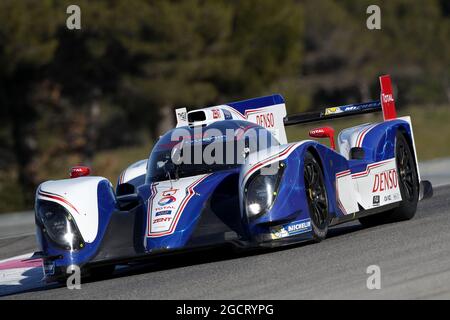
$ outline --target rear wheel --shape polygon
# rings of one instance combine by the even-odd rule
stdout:
[[[328,201],[327,194],[324,182],[323,172],[319,164],[312,154],[308,151],[305,155],[304,164],[304,176],[306,196],[310,214],[313,237],[314,241],[319,242],[326,238],[328,230],[329,218],[328,211]]]
[[[414,217],[416,211],[419,195],[419,185],[418,176],[413,153],[403,134],[398,130],[396,137],[396,160],[399,185],[402,201],[397,208],[376,215],[360,218],[359,221],[366,226],[371,226],[384,223],[399,221],[409,220]]]

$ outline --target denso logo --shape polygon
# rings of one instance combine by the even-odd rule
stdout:
[[[394,99],[392,94],[382,94],[382,101],[385,103],[394,102]]]
[[[374,183],[372,192],[380,192],[393,189],[397,187],[398,185],[398,178],[396,169],[392,169],[375,175],[374,179]]]
[[[256,123],[261,126],[267,128],[275,127],[274,126],[274,117],[273,113],[266,113],[268,114],[257,115],[256,118]]]

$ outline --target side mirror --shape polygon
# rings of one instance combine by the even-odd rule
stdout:
[[[140,204],[140,198],[134,185],[127,183],[122,183],[124,184],[120,184],[117,188],[116,194],[117,206],[119,209],[124,211],[129,210],[135,207]]]
[[[309,136],[313,138],[329,138],[330,142],[330,145],[333,150],[335,150],[334,131],[335,130],[331,127],[322,127],[320,128],[313,129],[309,132]]]
[[[139,205],[141,202],[139,195],[135,193],[131,194],[129,194],[121,195],[116,197],[117,203],[117,207],[122,211],[127,211],[132,209]]]
[[[72,167],[70,170],[70,177],[71,179],[85,176],[89,176],[91,171],[89,167],[85,166],[75,166],[77,167]]]

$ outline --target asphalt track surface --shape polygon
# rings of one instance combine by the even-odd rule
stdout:
[[[450,299],[450,185],[435,188],[435,196],[420,203],[415,218],[410,221],[390,224],[364,229],[357,221],[331,229],[328,238],[319,244],[303,244],[277,249],[240,253],[234,253],[230,250],[215,250],[166,258],[155,262],[119,270],[109,279],[98,281],[83,282],[79,291],[53,285],[20,293],[21,285],[17,286],[16,294],[7,294],[3,299],[328,299]],[[26,235],[14,238],[0,239],[0,251],[2,255],[10,257],[28,252],[34,247],[34,235]],[[372,265],[380,266],[381,273],[381,290],[371,290],[367,288],[367,268]]]

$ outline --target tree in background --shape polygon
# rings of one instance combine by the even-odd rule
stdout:
[[[244,0],[191,0],[75,1],[82,11],[81,30],[67,30],[66,25],[66,8],[73,1],[65,0],[21,1],[5,0],[0,2],[0,211],[31,207],[34,188],[39,181],[67,176],[67,166],[83,163],[89,164],[100,150],[120,150],[152,141],[173,125],[173,109],[179,107],[199,107],[279,92],[286,97],[289,114],[327,105],[368,100],[378,95],[377,75],[390,72],[396,80],[403,104],[450,102],[450,8],[447,0],[430,0],[425,3],[402,0],[379,1],[365,0]],[[366,8],[377,3],[382,9],[382,30],[371,31],[366,28]],[[11,198],[25,193],[25,200]]]
[[[1,23],[0,34],[0,97],[2,134],[7,137],[7,144],[3,145],[5,161],[1,161],[2,169],[6,171],[17,167],[18,176],[17,178],[22,188],[18,193],[23,193],[29,202],[34,192],[36,172],[37,168],[35,164],[36,159],[37,145],[36,135],[37,123],[40,117],[34,98],[35,91],[39,83],[44,80],[46,67],[51,63],[57,44],[55,37],[58,13],[55,9],[55,1],[44,1],[40,2],[7,0],[0,3],[0,19]]]
[[[377,94],[377,76],[383,73],[392,74],[401,90],[401,99],[405,104],[430,102],[441,103],[445,100],[447,69],[442,66],[449,66],[448,55],[449,23],[443,5],[444,1],[433,0],[426,3],[404,0],[379,1],[365,0],[358,1],[348,0],[341,1],[325,0],[319,2],[308,0],[304,0],[306,18],[304,75],[302,86],[310,89],[315,95],[315,101],[322,104],[328,101],[336,101],[341,103],[368,100]],[[379,5],[382,11],[382,30],[371,31],[366,28],[366,8],[373,4]]]
[[[256,1],[212,1],[188,0],[186,1],[151,1],[141,12],[142,16],[134,37],[127,38],[125,44],[128,50],[141,58],[140,72],[126,76],[123,85],[123,101],[129,110],[133,110],[134,117],[133,121],[146,121],[146,125],[153,129],[152,134],[164,132],[173,125],[171,118],[175,107],[184,106],[191,107],[217,103],[232,99],[239,99],[265,93],[271,85],[284,77],[298,75],[301,58],[301,45],[300,41],[302,33],[301,10],[293,1],[287,1],[281,6],[275,1],[270,0]],[[162,118],[168,120],[165,126],[155,126]],[[154,106],[160,113],[155,117],[153,113],[147,111]]]

